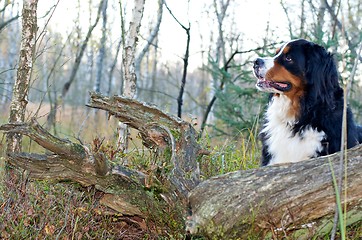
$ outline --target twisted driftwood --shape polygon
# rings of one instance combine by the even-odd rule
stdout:
[[[158,208],[180,205],[187,213],[186,230],[191,234],[204,236],[215,239],[242,239],[252,236],[260,238],[270,234],[277,238],[294,234],[308,238],[316,233],[323,234],[331,229],[331,221],[335,208],[335,193],[330,170],[332,165],[335,173],[339,171],[339,154],[297,163],[280,165],[244,171],[239,171],[215,177],[200,183],[200,176],[197,159],[206,153],[196,141],[197,135],[193,127],[188,123],[164,113],[156,108],[134,100],[115,96],[109,98],[92,92],[89,107],[106,110],[109,114],[139,131],[145,146],[153,149],[160,163],[166,163],[171,167],[160,174],[144,173],[121,166],[112,166],[105,155],[100,149],[90,149],[86,146],[53,136],[46,131],[34,120],[28,123],[4,124],[0,129],[8,133],[18,133],[26,135],[52,153],[47,155],[24,153],[8,153],[8,160],[10,164],[27,170],[30,178],[38,179],[71,180],[86,186],[92,186],[105,193],[100,202],[123,214],[131,216],[135,215],[146,219],[145,205],[159,204]],[[361,221],[362,217],[362,147],[359,146],[348,151],[347,172],[347,224]],[[159,196],[157,202],[146,192],[151,188],[156,189]]]

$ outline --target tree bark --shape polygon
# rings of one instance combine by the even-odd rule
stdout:
[[[17,72],[17,76],[13,90],[13,95],[10,107],[9,123],[24,122],[25,118],[25,112],[28,101],[27,99],[28,95],[31,76],[33,65],[34,53],[36,41],[37,23],[37,0],[23,0],[22,21],[22,34],[18,69]],[[15,133],[7,134],[7,152],[17,152],[21,151],[21,145],[22,135]]]
[[[244,171],[235,172],[216,177],[203,182],[191,191],[189,199],[191,214],[188,218],[187,230],[194,234],[199,234],[213,238],[233,239],[237,237],[243,239],[253,234],[260,238],[264,237],[268,232],[280,239],[292,231],[295,237],[299,234],[301,240],[319,234],[327,234],[331,229],[333,216],[335,208],[335,191],[332,179],[330,160],[333,166],[334,172],[339,172],[339,153],[293,164],[279,165]],[[347,220],[349,224],[362,220],[362,174],[360,170],[362,166],[362,145],[348,151],[347,169],[348,177],[347,188],[342,189],[347,192],[347,199],[342,198],[343,204],[347,204],[348,213]]]
[[[134,7],[132,13],[132,19],[129,26],[128,35],[126,40],[124,40],[123,59],[124,72],[123,85],[123,90],[122,94],[127,97],[132,98],[136,98],[137,84],[137,76],[135,70],[135,59],[136,49],[138,41],[138,37],[144,10],[145,0],[134,0]],[[119,147],[122,152],[126,152],[128,147],[128,136],[129,130],[126,124],[120,123],[119,126]],[[123,18],[122,20],[122,27],[123,25]],[[125,28],[123,26],[122,30]]]
[[[107,153],[102,151],[100,144],[96,144],[91,148],[52,136],[33,120],[29,123],[14,123],[2,125],[0,129],[8,133],[24,134],[52,153],[45,155],[25,153],[8,153],[9,163],[17,167],[28,170],[30,179],[72,180],[86,186],[93,186],[104,193],[101,203],[125,215],[147,218],[149,206],[155,206],[159,209],[173,208],[177,206],[188,212],[187,221],[187,230],[193,235],[200,235],[215,239],[244,239],[248,237],[263,238],[269,234],[276,239],[291,236],[306,239],[316,235],[323,235],[330,231],[335,207],[335,190],[332,182],[331,165],[335,173],[339,171],[339,154],[335,154],[297,163],[277,165],[244,171],[238,171],[215,177],[200,183],[200,175],[197,159],[206,153],[197,142],[197,134],[190,124],[180,119],[166,114],[156,108],[129,98],[119,97],[106,97],[92,92],[89,107],[106,110],[109,114],[139,131],[145,146],[153,150],[157,157],[157,167],[143,172],[129,169],[124,166],[109,164]],[[342,204],[347,203],[347,225],[362,220],[362,156],[362,145],[347,151],[347,184],[342,191],[347,191],[347,199],[342,199]],[[152,190],[155,196],[148,194]]]
[[[180,202],[185,206],[187,201],[187,195],[200,181],[198,164],[196,158],[203,154],[200,147],[196,141],[196,132],[190,124],[168,115],[155,108],[128,98],[115,97],[109,98],[92,92],[89,106],[95,108],[106,110],[111,115],[139,130],[145,146],[152,148],[157,155],[159,165],[157,169],[164,175],[160,176],[153,172],[146,174],[120,166],[111,166],[108,161],[107,154],[101,151],[99,147],[89,148],[85,146],[55,137],[42,128],[34,119],[29,123],[14,123],[2,125],[0,129],[8,133],[24,134],[52,153],[47,155],[23,153],[9,153],[9,163],[18,167],[29,170],[29,177],[37,179],[70,180],[80,183],[85,186],[93,185],[98,189],[108,194],[107,201],[103,199],[103,203],[113,202],[108,206],[115,209],[115,198],[122,196],[122,203],[132,205],[132,209],[139,209],[135,212],[142,212],[141,207],[125,200],[123,194],[124,190],[128,189],[129,200],[133,197],[145,199],[149,199],[144,189],[159,189],[165,202],[171,203]],[[136,193],[131,193],[132,188]],[[168,169],[161,167],[166,165]],[[122,213],[121,209],[116,209]]]
[[[169,180],[176,188],[178,192],[178,196],[184,201],[187,197],[189,191],[195,187],[200,182],[199,169],[196,159],[205,153],[196,141],[196,131],[191,124],[174,117],[166,114],[156,108],[129,98],[117,97],[108,98],[92,93],[91,96],[91,102],[88,106],[95,108],[106,110],[110,115],[118,118],[121,122],[125,123],[131,127],[139,130],[145,146],[156,150],[161,161],[168,161],[173,167],[168,176]]]
[[[145,0],[135,0],[134,4],[135,4],[132,15],[132,19],[129,27],[127,40],[125,41],[125,45],[123,54],[124,76],[123,96],[134,98],[136,95],[136,89],[137,77],[135,71],[135,57],[139,31],[140,26],[143,15]]]

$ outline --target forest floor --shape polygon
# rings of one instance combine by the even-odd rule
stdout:
[[[30,181],[24,173],[5,167],[4,161],[5,145],[5,136],[0,142],[0,239],[152,239],[203,239],[201,238],[191,238],[185,234],[184,219],[178,219],[171,214],[166,215],[163,222],[154,222],[152,218],[145,221],[136,217],[123,216],[101,205],[100,200],[103,193],[97,191],[92,187],[85,188],[72,182]],[[258,142],[251,130],[247,135],[240,135],[238,139],[228,140],[217,142],[207,136],[202,140],[202,144],[210,151],[210,155],[202,158],[200,164],[203,179],[232,171],[248,169],[257,167],[260,154]],[[91,143],[94,138],[104,138],[105,144],[111,149],[116,145],[116,135],[117,123],[113,120],[107,120],[107,116],[102,111],[95,114],[90,111],[82,111],[76,108],[68,108],[68,111],[64,111],[61,119],[57,119],[57,135],[76,141],[81,138],[83,143]],[[128,160],[131,160],[133,166],[141,170],[147,171],[148,156],[147,149],[143,148],[136,133],[131,134],[131,145],[133,150],[128,153]],[[362,224],[360,223],[348,228],[347,239],[353,240],[362,239]],[[44,151],[25,138],[23,149],[27,151]],[[42,115],[41,111],[47,112],[46,107],[38,113],[45,125],[46,114]],[[6,123],[6,113],[0,119],[0,124]],[[315,239],[329,239],[328,235]],[[36,112],[36,108],[31,108],[32,113]],[[336,239],[341,239],[339,235]]]

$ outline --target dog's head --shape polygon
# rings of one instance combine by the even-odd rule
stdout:
[[[293,101],[299,99],[304,96],[315,103],[324,104],[333,104],[333,99],[337,93],[340,94],[340,89],[338,81],[338,72],[332,55],[322,47],[316,44],[303,39],[298,39],[287,42],[281,46],[276,52],[275,57],[257,58],[254,62],[254,74],[257,79],[256,88],[262,91],[278,94],[283,94],[287,96]]]

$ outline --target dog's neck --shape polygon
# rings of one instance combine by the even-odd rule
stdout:
[[[299,106],[292,102],[290,98],[282,94],[275,94],[269,103],[266,116],[268,121],[276,121],[282,123],[286,123],[290,125],[292,125],[296,123],[299,115]]]

